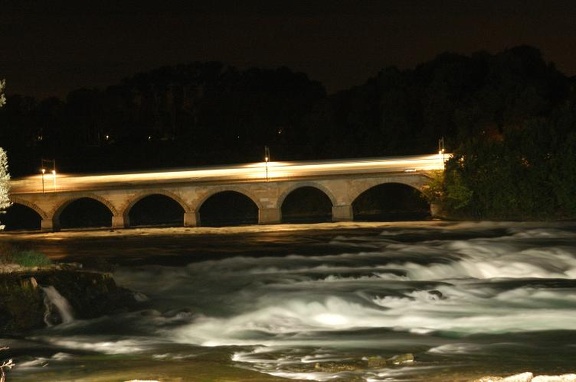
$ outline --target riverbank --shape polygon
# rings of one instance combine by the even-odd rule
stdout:
[[[76,266],[60,265],[37,268],[16,268],[8,265],[3,268],[9,272],[0,272],[0,335],[8,336],[21,335],[30,331],[71,321],[75,319],[91,319],[135,308],[137,303],[134,293],[117,285],[114,280],[111,273],[82,269]]]
[[[119,229],[81,229],[52,232],[30,231],[0,231],[0,239],[13,237],[24,238],[51,238],[55,239],[80,237],[131,236],[164,235],[195,235],[218,234],[224,235],[245,233],[310,231],[310,227],[320,231],[363,229],[385,228],[390,227],[441,226],[459,224],[458,222],[454,222],[438,220],[430,220],[428,221],[370,222],[337,222],[306,224],[251,225],[216,227],[142,227]]]
[[[341,234],[361,234],[377,235],[384,230],[413,226],[441,228],[448,223],[439,221],[371,223],[360,222],[304,224],[255,225],[226,227],[159,227],[135,228],[116,230],[71,230],[56,232],[0,232],[0,243],[4,242],[16,246],[41,252],[56,262],[76,262],[85,263],[94,259],[120,265],[137,265],[154,263],[164,265],[182,266],[190,262],[219,258],[235,253],[250,252],[254,257],[274,253],[287,255],[293,252],[310,252],[318,246],[327,248],[331,239]],[[295,244],[290,240],[293,235],[304,236],[305,240]],[[178,246],[173,245],[177,240]]]
[[[0,232],[0,243],[4,242],[26,248],[32,248],[43,253],[54,261],[73,262],[88,256],[127,265],[136,264],[141,260],[153,258],[161,263],[165,260],[167,265],[185,265],[187,261],[203,260],[211,257],[218,258],[223,253],[231,253],[250,250],[256,255],[279,251],[280,255],[297,251],[310,252],[309,245],[326,247],[326,243],[341,234],[365,235],[377,236],[384,232],[426,229],[436,230],[440,233],[449,231],[469,233],[487,229],[492,230],[505,229],[511,226],[511,222],[464,222],[431,220],[426,221],[374,222],[344,222],[304,224],[252,225],[224,227],[149,227],[120,229],[70,230],[55,232],[41,232],[19,231]],[[545,225],[551,227],[562,223],[514,222],[513,226],[519,228],[527,228]],[[293,235],[297,235],[305,238],[304,245],[295,245],[288,238]],[[176,252],[171,242],[172,238],[180,243]]]

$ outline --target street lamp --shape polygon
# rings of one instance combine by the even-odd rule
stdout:
[[[445,150],[444,139],[444,137],[443,137],[438,140],[438,150],[439,154],[443,154]]]
[[[265,163],[266,179],[268,182],[269,178],[269,172],[268,165],[270,158],[270,151],[268,146],[265,146],[265,157],[264,155]]]
[[[42,186],[42,193],[45,193],[45,188],[44,175],[46,170],[45,168],[41,168],[41,172]]]
[[[444,158],[445,148],[444,137],[442,137],[442,138],[438,140],[438,153],[442,162],[443,164],[444,162]]]
[[[41,159],[41,163],[42,183],[42,188],[43,194],[45,191],[45,181],[44,176],[46,172],[47,168],[52,168],[51,172],[53,177],[53,184],[54,192],[56,189],[56,177],[55,160],[53,159]]]

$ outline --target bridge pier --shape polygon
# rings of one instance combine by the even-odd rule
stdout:
[[[43,218],[41,221],[41,225],[40,230],[43,232],[51,232],[56,231],[54,227],[52,218]]]
[[[353,210],[352,205],[341,205],[337,206],[333,206],[332,209],[332,221],[336,222],[341,221],[352,221],[353,219]]]
[[[281,209],[279,208],[262,208],[260,209],[259,210],[259,216],[258,223],[261,224],[277,224],[281,223],[282,219],[281,214]]]
[[[184,227],[194,227],[198,226],[199,219],[198,212],[196,211],[188,211],[184,213],[184,221],[183,223]]]
[[[112,218],[112,228],[115,229],[120,229],[127,228],[128,226],[128,222],[126,222],[123,215],[113,215]]]

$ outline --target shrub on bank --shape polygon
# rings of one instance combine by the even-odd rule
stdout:
[[[24,267],[37,267],[50,265],[53,262],[45,255],[39,252],[28,250],[30,251],[24,251],[16,253],[12,257],[12,262],[16,264],[20,265]]]
[[[52,262],[47,256],[37,251],[31,250],[23,250],[8,244],[0,245],[0,265],[15,264],[25,267],[38,267],[50,265]]]

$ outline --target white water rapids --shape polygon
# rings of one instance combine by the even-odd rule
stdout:
[[[264,373],[298,380],[397,381],[457,380],[485,374],[511,374],[527,371],[556,374],[576,371],[573,361],[576,355],[576,227],[569,224],[464,223],[397,225],[391,223],[374,233],[355,230],[324,235],[326,242],[313,242],[306,254],[279,255],[273,251],[256,256],[240,247],[220,258],[189,262],[186,266],[149,265],[121,267],[114,274],[117,283],[147,296],[141,311],[121,314],[92,321],[72,322],[35,334],[34,339],[71,353],[90,350],[106,354],[148,354],[152,357],[187,358],[186,348],[232,348],[232,359],[237,365]],[[367,367],[363,362],[374,357],[388,358],[407,353],[413,354],[415,362],[387,367]],[[305,233],[294,233],[293,240],[301,240]],[[342,364],[355,366],[344,370]]]
[[[57,320],[63,323],[68,323],[74,321],[74,315],[73,310],[66,298],[62,296],[54,286],[41,287],[47,297],[45,302],[46,308],[45,321],[48,326],[53,326],[53,320],[50,316],[54,314],[58,314]]]

